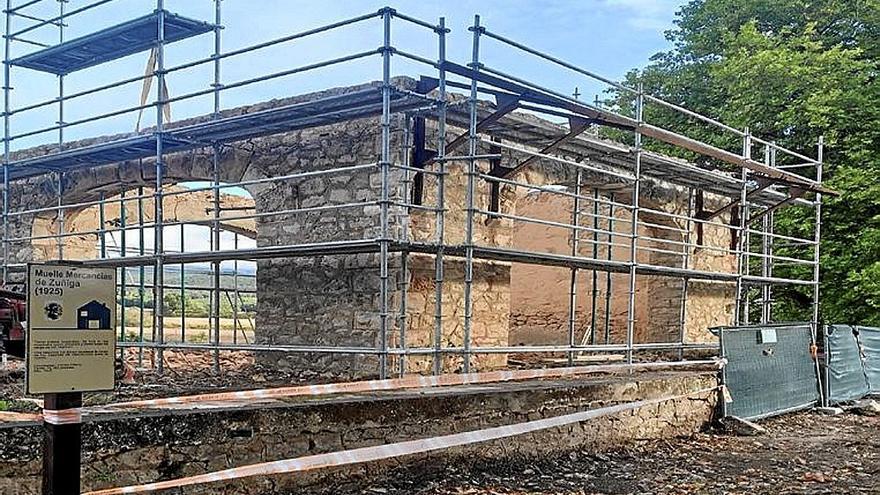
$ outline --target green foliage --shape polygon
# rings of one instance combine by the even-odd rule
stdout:
[[[725,122],[739,129],[748,126],[753,133],[796,150],[813,150],[818,136],[826,136],[826,184],[841,194],[824,200],[821,254],[822,299],[821,310],[824,321],[880,325],[880,155],[880,83],[877,79],[880,59],[880,3],[876,0],[692,0],[679,11],[675,28],[666,34],[675,47],[671,51],[655,55],[647,67],[627,74],[628,86],[642,84],[646,92]],[[650,104],[644,109],[647,121],[734,151],[739,147],[738,139]],[[809,294],[802,289],[787,288],[777,292],[776,319],[802,319],[809,316]],[[812,212],[795,208],[778,212],[776,231],[803,236],[812,229]],[[608,103],[621,111],[632,107],[632,95],[615,94]],[[704,159],[650,142],[654,149],[698,160]],[[784,267],[790,275],[809,267]],[[797,254],[793,247],[779,254]]]

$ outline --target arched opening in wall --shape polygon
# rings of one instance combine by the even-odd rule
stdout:
[[[220,187],[219,212],[215,218],[214,190],[208,182],[180,182],[163,188],[163,239],[161,252],[167,255],[194,253],[195,261],[165,264],[163,272],[164,341],[168,343],[205,344],[245,344],[254,342],[257,296],[256,262],[244,259],[223,260],[218,262],[200,261],[197,253],[240,250],[257,247],[257,232],[254,197],[241,187]],[[34,260],[80,260],[151,256],[158,252],[155,233],[155,190],[144,185],[115,193],[95,191],[64,202],[84,206],[64,209],[63,216],[51,210],[36,216],[32,229]],[[154,323],[154,294],[156,275],[152,261],[133,263],[118,270],[117,326],[120,342],[151,344],[157,339]]]

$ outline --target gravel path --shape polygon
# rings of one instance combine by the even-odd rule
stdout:
[[[549,494],[802,494],[880,493],[880,418],[849,414],[827,416],[814,413],[799,413],[764,421],[768,434],[755,437],[738,437],[719,432],[702,433],[693,437],[635,444],[628,448],[606,453],[571,452],[537,462],[475,463],[468,465],[459,464],[431,471],[421,467],[398,468],[367,486],[337,486],[315,493],[341,495],[360,493],[375,494]]]

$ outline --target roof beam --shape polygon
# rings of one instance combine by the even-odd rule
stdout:
[[[710,220],[723,214],[740,203],[740,198],[737,198],[726,205],[713,212],[711,212],[703,217],[704,220]],[[774,184],[772,181],[764,179],[759,179],[758,187],[747,192],[746,197],[747,199],[763,191]]]
[[[645,136],[723,161],[752,171],[781,184],[800,187],[804,190],[832,195],[837,193],[808,178],[781,170],[677,133],[612,112],[607,112],[590,105],[573,101],[542,91],[522,85],[504,78],[477,71],[467,67],[447,61],[443,64],[442,68],[458,75],[479,81],[517,94],[521,100],[564,109],[604,125],[640,131]]]
[[[505,115],[513,111],[518,107],[520,103],[519,99],[515,98],[498,97],[495,111],[477,123],[476,128],[477,133],[481,132],[488,126],[496,122]],[[465,143],[469,136],[469,132],[464,132],[447,145],[446,150],[447,154]]]
[[[539,152],[541,154],[548,154],[554,152],[565,143],[573,139],[584,132],[594,121],[577,117],[569,117],[569,131],[564,135],[554,141]],[[537,155],[532,155],[513,167],[500,170],[502,178],[507,178],[514,175],[521,170],[535,162],[539,161],[541,157]]]
[[[792,188],[787,198],[769,207],[747,219],[746,225],[749,225],[780,208],[791,203],[804,195],[806,191],[796,188]]]

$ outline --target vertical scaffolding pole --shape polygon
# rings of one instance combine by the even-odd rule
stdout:
[[[65,231],[65,212],[63,208],[63,195],[64,191],[63,176],[63,172],[57,172],[58,188],[58,221],[59,235],[57,239],[58,255],[59,260],[64,260],[64,245],[65,239],[63,235]],[[58,75],[58,148],[59,152],[63,151],[64,147],[64,75]],[[59,36],[59,44],[64,43],[64,7],[67,0],[59,0],[59,20],[58,24]]]
[[[442,357],[441,353],[443,322],[443,302],[445,227],[445,187],[446,165],[445,157],[446,141],[446,113],[447,109],[445,61],[446,57],[446,35],[445,18],[440,16],[438,35],[438,65],[439,69],[438,80],[438,114],[437,161],[438,167],[435,224],[437,249],[434,262],[435,305],[433,347],[433,375],[439,375],[442,370]]]
[[[181,329],[180,334],[181,342],[186,342],[186,263],[180,262],[179,283],[180,309],[180,317]],[[181,253],[185,252],[185,225],[181,222],[180,229],[180,251]]]
[[[239,323],[239,308],[240,298],[238,277],[239,269],[238,259],[233,260],[233,296],[234,298],[232,302],[233,328],[233,344],[238,344],[238,339],[237,338]],[[233,249],[237,251],[239,246],[239,234],[235,231],[233,234]],[[242,334],[245,330],[242,326]]]
[[[691,244],[691,233],[693,226],[692,218],[694,214],[694,189],[689,187],[687,199],[687,219],[685,225],[685,231],[682,260],[682,269],[689,269]],[[680,344],[678,355],[679,360],[684,359],[684,346],[686,339],[687,303],[689,288],[689,277],[682,277],[682,287],[680,309],[679,339],[677,344]]]
[[[9,241],[10,235],[9,208],[10,204],[9,191],[10,182],[9,177],[10,143],[10,98],[11,94],[10,67],[10,56],[11,14],[11,0],[7,0],[5,11],[4,60],[4,82],[3,86],[4,102],[4,112],[3,116],[4,128],[3,184],[3,237],[2,241],[3,247],[3,286],[7,286],[9,279],[8,275],[9,259]]]
[[[761,238],[762,244],[762,276],[766,278],[770,277],[772,262],[772,240],[770,236],[773,230],[773,212],[764,215],[762,219],[762,234]],[[771,289],[770,284],[763,284],[761,288],[761,316],[760,320],[762,324],[766,324],[770,322]],[[764,161],[765,165],[772,166],[776,166],[771,161],[771,157],[770,146],[765,146]]]
[[[145,276],[146,272],[144,264],[142,263],[138,265],[139,279],[139,285],[138,289],[139,299],[139,323],[138,338],[140,346],[138,348],[138,366],[143,367],[144,343],[145,311]],[[137,190],[138,197],[137,200],[139,242],[138,253],[142,259],[145,254],[145,234],[144,225],[145,221],[143,196],[144,198],[144,189],[141,185]],[[152,331],[155,337],[155,326]]]
[[[407,301],[409,285],[409,252],[404,250],[401,254],[401,263],[398,289],[400,297],[398,325],[399,329],[399,348],[402,352],[398,358],[398,376],[403,377],[406,372],[406,352],[407,344],[408,306]],[[412,119],[408,114],[403,121],[404,137],[402,147],[402,160],[405,167],[404,171],[403,188],[401,195],[404,202],[410,202],[409,197],[411,174],[409,169],[412,143],[411,143],[412,135],[410,131],[412,124]],[[409,240],[409,225],[402,225],[401,240],[405,245]],[[405,219],[411,218],[411,210],[407,208]]]
[[[596,333],[597,314],[596,310],[599,292],[598,291],[598,272],[594,267],[591,271],[591,277],[592,290],[591,297],[591,315],[589,333],[590,331],[590,344],[595,346],[597,338]],[[593,230],[592,235],[592,256],[593,260],[598,259],[599,253],[599,236],[598,232],[599,228],[599,188],[593,188],[593,221],[592,226]]]
[[[102,190],[99,194],[98,214],[99,212],[99,228],[98,232],[99,238],[99,254],[101,259],[107,258],[107,250],[106,235],[107,231],[106,226],[105,199],[105,194]]]
[[[581,205],[580,198],[582,186],[582,171],[579,169],[576,176],[575,193],[572,209],[571,251],[572,257],[577,257],[579,253],[579,229],[580,211]],[[572,267],[570,273],[569,296],[568,345],[569,349],[573,348],[576,342],[575,335],[577,311],[577,282],[578,268]],[[567,353],[568,365],[572,367],[574,359],[575,352],[571,350]]]
[[[743,280],[743,276],[747,269],[748,259],[745,255],[745,251],[748,249],[746,232],[747,220],[749,212],[747,201],[747,193],[748,169],[743,167],[741,173],[741,184],[739,206],[740,215],[739,230],[737,240],[735,253],[737,257],[737,275],[735,289],[735,303],[733,319],[733,325],[735,326],[748,321],[748,316],[743,317],[743,302],[745,291]],[[742,156],[746,159],[751,159],[751,136],[750,131],[747,127],[744,131]]]
[[[212,339],[215,346],[213,353],[213,371],[219,374],[220,366],[219,348],[221,337],[220,323],[221,303],[220,283],[221,261],[217,260],[212,263],[212,307],[213,329],[214,333]],[[213,142],[212,147],[213,210],[213,216],[211,225],[212,233],[212,246],[214,250],[221,250],[220,225],[219,219],[220,215],[220,162],[219,158],[220,150],[219,143]],[[220,60],[221,44],[221,0],[214,0],[215,8],[214,51],[213,108],[212,118],[216,120],[220,117],[220,94],[221,84],[220,80],[221,74]]]
[[[612,275],[610,271],[606,271],[605,284],[605,298],[604,331],[604,343],[609,345],[610,341],[611,309],[611,303]],[[614,212],[614,193],[609,193],[608,217],[607,224],[608,233],[607,260],[611,262],[613,254],[614,224],[613,218]]]
[[[817,192],[815,200],[815,215],[813,273],[812,316],[811,327],[813,343],[816,343],[819,330],[819,325],[820,309],[819,305],[820,287],[820,256],[821,226],[822,194]],[[816,180],[820,185],[823,179],[824,157],[824,137],[820,136],[817,146],[817,159]],[[819,390],[821,403],[827,407],[828,404],[827,398],[820,385]],[[821,376],[820,372],[818,358],[815,362],[817,377]],[[824,354],[828,355],[827,346]]]
[[[391,60],[391,22],[393,10],[388,7],[382,10],[383,26],[383,47],[382,51],[383,71],[381,133],[381,154],[379,168],[381,179],[380,208],[380,294],[379,363],[379,372],[380,378],[385,379],[388,375],[388,339],[389,293],[389,228],[390,148],[391,112],[390,103],[391,89],[390,82]]]
[[[463,373],[470,373],[471,357],[471,337],[473,313],[473,291],[474,238],[475,190],[476,168],[476,159],[478,140],[477,130],[478,108],[478,85],[475,75],[471,80],[470,103],[470,114],[468,135],[469,139],[469,155],[467,173],[465,245],[464,303]],[[480,25],[480,15],[475,15],[472,29],[473,35],[472,60],[470,67],[476,75],[480,68],[479,57],[479,47],[480,35],[483,29]]]
[[[66,230],[65,223],[65,212],[63,206],[64,182],[64,173],[59,171],[55,173],[56,181],[56,203],[57,235],[56,239],[57,255],[58,260],[64,260],[64,234]]]
[[[157,370],[160,374],[164,372],[164,321],[163,317],[164,309],[164,254],[163,231],[164,217],[163,200],[164,158],[163,140],[164,126],[163,110],[167,96],[164,92],[165,84],[164,59],[164,23],[165,19],[164,0],[157,0],[158,28],[156,49],[157,53],[156,60],[157,95],[156,112],[156,161],[155,166],[156,172],[154,204],[154,238],[155,272],[153,283],[154,289],[153,313],[154,317],[154,331],[157,335],[158,345],[157,355],[158,361]]]
[[[641,176],[642,135],[638,126],[635,131],[635,143],[634,181],[632,191],[631,239],[630,246],[629,294],[627,314],[626,359],[628,364],[632,364],[633,358],[634,333],[636,320],[635,296],[637,283],[637,269],[639,208]],[[644,93],[642,84],[640,82],[636,102],[636,120],[640,125],[643,121]]]
[[[125,343],[127,323],[125,311],[126,307],[127,278],[126,280],[127,268],[123,265],[120,270],[122,275],[118,278],[121,280],[120,293],[121,309],[119,319],[121,327],[119,341]],[[119,245],[120,251],[120,257],[125,257],[127,254],[127,241],[126,237],[127,223],[127,216],[125,204],[125,186],[122,186],[119,203],[120,209],[120,241]],[[125,348],[120,346],[119,349],[119,355],[120,359],[125,359]],[[102,218],[102,234],[106,229],[106,225]],[[103,197],[101,203],[103,208]],[[111,239],[113,239],[112,232]]]

